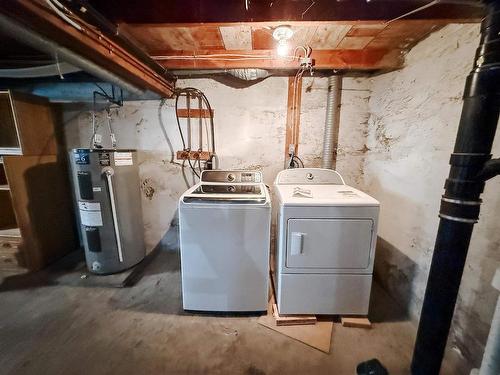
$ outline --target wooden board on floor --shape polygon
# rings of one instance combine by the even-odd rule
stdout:
[[[268,315],[272,315],[274,318],[277,326],[303,325],[307,325],[316,324],[317,320],[315,315],[282,315],[279,313],[275,296],[275,289],[274,282],[273,273],[274,272],[270,271],[269,297],[268,310]]]
[[[330,353],[331,340],[333,328],[333,321],[319,321],[313,325],[277,326],[274,317],[269,315],[264,315],[258,318],[258,323],[266,327],[321,351],[325,353]]]
[[[262,325],[273,330],[321,351],[326,353],[330,352],[331,339],[333,327],[333,322],[324,320],[318,321],[314,315],[314,322],[309,322],[305,325],[303,322],[299,323],[279,325],[274,314],[274,308],[277,312],[276,302],[274,292],[274,283],[272,271],[270,274],[269,299],[267,314],[258,318],[257,322]],[[309,318],[312,316],[292,316],[291,319],[303,318]]]
[[[346,327],[361,328],[371,328],[371,323],[369,319],[365,317],[341,317],[341,320],[342,326]]]
[[[274,319],[275,317],[276,325],[279,326],[304,325],[316,324],[317,320],[315,315],[280,315],[277,306],[275,302],[272,306],[273,314]]]

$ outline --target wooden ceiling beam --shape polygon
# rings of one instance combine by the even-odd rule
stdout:
[[[183,27],[187,28],[210,27],[236,27],[244,25],[254,28],[273,28],[285,24],[289,26],[296,27],[334,26],[340,26],[344,25],[353,26],[370,26],[406,25],[410,27],[413,25],[418,25],[423,23],[427,23],[440,26],[444,26],[453,23],[480,23],[481,19],[471,18],[449,19],[451,18],[439,18],[435,19],[404,19],[393,21],[389,23],[383,20],[349,20],[327,21],[277,21],[245,22],[235,22],[189,23],[132,23],[118,22],[119,27],[134,29],[149,28],[178,28]]]
[[[298,69],[298,62],[276,56],[276,52],[272,50],[231,51],[209,50],[200,50],[196,51],[181,51],[161,53],[151,53],[152,57],[167,69],[222,69],[245,68],[278,69]],[[392,50],[380,48],[380,49],[348,50],[316,50],[311,53],[315,63],[315,69],[363,70],[372,70],[385,69],[390,70],[402,68],[404,60],[404,51],[397,49]],[[240,57],[228,58],[229,54],[245,55],[250,58]]]
[[[0,9],[0,13],[58,45],[66,48],[121,78],[132,85],[142,89],[147,89],[166,97],[173,96],[174,82],[166,79],[154,71],[130,52],[91,26],[80,20],[76,21],[82,25],[84,30],[79,30],[65,21],[39,0],[13,0],[4,3]]]

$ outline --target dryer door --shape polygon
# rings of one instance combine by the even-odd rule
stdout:
[[[367,269],[370,264],[370,257],[373,225],[373,221],[369,219],[288,219],[286,268],[333,269],[347,269],[358,270]]]

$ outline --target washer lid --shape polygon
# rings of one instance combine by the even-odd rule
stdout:
[[[303,185],[275,185],[277,195],[282,204],[286,206],[379,206],[379,202],[365,193],[348,185],[318,185],[307,184]]]

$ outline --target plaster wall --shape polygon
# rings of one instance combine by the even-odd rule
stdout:
[[[462,106],[461,98],[466,77],[471,68],[479,39],[479,25],[450,25],[432,35],[413,48],[406,57],[406,68],[372,78],[367,143],[369,150],[365,155],[364,174],[364,189],[381,202],[381,210],[376,265],[376,275],[388,291],[407,306],[411,316],[418,321],[437,230],[439,205],[445,179],[449,170],[449,156],[453,148]],[[495,270],[500,264],[500,232],[496,213],[500,211],[500,179],[489,181],[485,190],[480,220],[474,230],[450,337],[448,356],[457,363],[453,373],[469,373],[470,367],[479,365],[498,293],[490,286]],[[500,139],[497,135],[492,154],[500,155]]]
[[[232,88],[210,79],[191,79],[178,81],[178,87],[197,87],[206,94],[215,112],[216,146],[220,168],[235,169],[259,169],[263,171],[265,182],[271,187],[275,176],[283,168],[288,82],[287,77],[271,77],[250,87],[241,89]],[[160,111],[160,101],[154,100],[125,102],[123,108],[111,112],[119,147],[139,149],[143,213],[145,228],[145,240],[148,248],[152,248],[163,240],[169,246],[178,246],[175,239],[165,235],[175,215],[178,199],[187,188],[180,165],[171,156],[169,141],[174,151],[183,149],[176,123],[173,98],[164,102]],[[342,97],[342,110],[339,143],[338,169],[349,183],[358,186],[362,181],[363,150],[368,117],[369,82],[366,78],[344,78]],[[307,166],[319,167],[321,163],[322,142],[326,108],[327,78],[308,78],[303,80],[301,125],[299,154]],[[91,133],[89,108],[68,109],[64,112],[66,136],[68,147],[88,147]],[[109,145],[104,112],[97,115],[105,146]],[[184,170],[190,184],[194,182],[188,166]],[[193,149],[198,147],[197,137],[193,135]],[[193,134],[199,123],[193,121]],[[179,108],[186,107],[181,99]],[[180,121],[185,129],[185,120]]]

